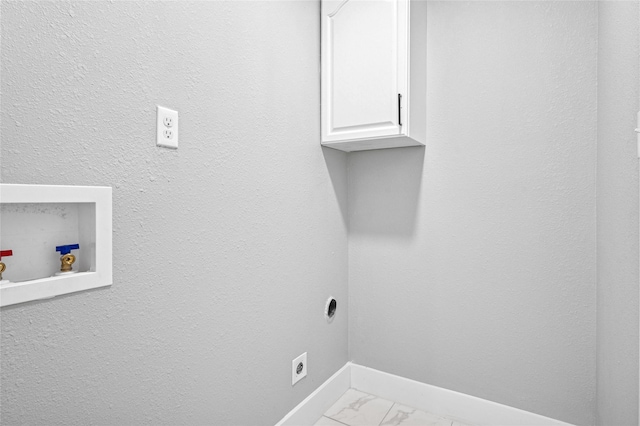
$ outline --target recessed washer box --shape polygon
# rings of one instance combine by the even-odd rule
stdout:
[[[13,256],[1,258],[7,266],[2,278],[11,282],[0,286],[0,306],[7,306],[105,286],[112,285],[112,187],[0,184],[0,250],[13,250]],[[80,249],[72,252],[78,257],[73,266],[74,273],[57,276],[53,274],[60,269],[60,253],[55,252],[55,246],[74,244],[80,244]]]

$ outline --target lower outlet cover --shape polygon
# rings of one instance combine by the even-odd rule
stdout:
[[[307,375],[307,354],[306,352],[295,358],[292,362],[292,386],[296,384],[296,383]]]

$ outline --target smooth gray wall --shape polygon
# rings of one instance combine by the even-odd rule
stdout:
[[[2,309],[2,423],[43,425],[130,424],[173,424],[264,425],[273,424],[347,361],[347,286],[346,155],[319,147],[319,10],[317,2],[122,2],[100,1],[62,2],[2,1],[2,179],[3,183],[102,185],[113,186],[114,282],[110,288]],[[180,148],[177,152],[155,147],[155,107],[158,103],[180,112]],[[309,376],[291,388],[291,359],[308,350]],[[322,314],[328,295],[338,297],[338,314],[330,326]]]
[[[596,208],[597,6],[596,2],[428,2],[428,137],[426,148],[411,148],[351,154],[349,158],[349,215],[350,355],[356,363],[573,423],[593,424],[595,420],[596,370]]]
[[[640,71],[638,62],[640,58],[639,40],[640,20],[639,2],[635,1],[599,1],[598,109],[597,237],[598,245],[597,339],[598,343],[597,371],[598,425],[638,425],[638,419],[638,217],[638,164],[635,132],[637,111],[640,110],[639,99]]]

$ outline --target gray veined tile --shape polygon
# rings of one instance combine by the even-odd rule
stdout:
[[[345,426],[344,424],[324,416],[323,416],[313,425],[316,426]]]
[[[389,410],[393,406],[393,402],[349,388],[342,396],[325,414],[325,416],[350,426],[378,426]]]
[[[380,426],[451,426],[453,420],[439,416],[396,403],[392,408],[384,419]]]

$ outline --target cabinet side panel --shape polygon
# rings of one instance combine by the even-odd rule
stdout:
[[[409,85],[410,90],[409,129],[409,136],[416,141],[424,144],[426,140],[427,94],[427,1],[411,0],[410,5],[409,51],[410,56]]]

